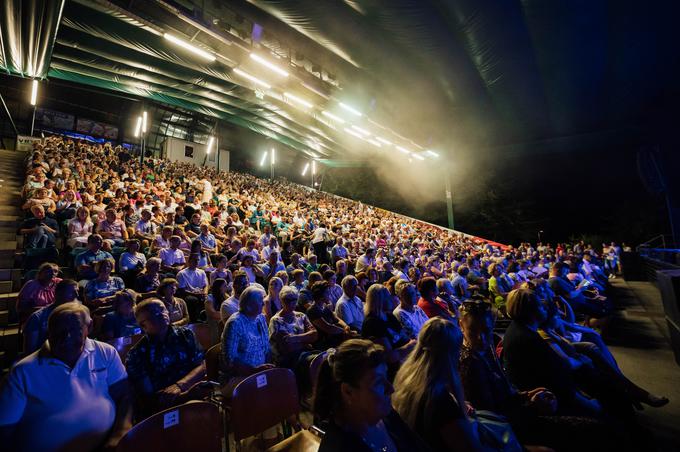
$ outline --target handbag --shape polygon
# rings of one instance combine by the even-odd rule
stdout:
[[[478,410],[469,418],[473,424],[484,450],[488,451],[521,452],[523,448],[505,417],[490,411],[482,410]]]

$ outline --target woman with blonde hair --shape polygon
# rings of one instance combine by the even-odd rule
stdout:
[[[458,370],[458,363],[463,337],[457,325],[438,316],[427,321],[420,332],[417,344],[396,375],[394,382],[395,391],[392,397],[392,404],[406,424],[423,438],[433,450],[477,451],[482,449],[479,438],[466,414],[463,389]]]
[[[67,245],[73,248],[86,247],[88,238],[92,234],[94,225],[90,217],[90,213],[88,207],[81,206],[76,211],[75,217],[68,222],[68,236]]]
[[[404,331],[400,323],[392,313],[394,306],[393,298],[387,288],[380,284],[372,284],[366,294],[366,301],[364,305],[364,321],[362,325],[362,336],[384,347],[387,360],[390,365],[397,365],[403,361],[416,344],[415,339],[410,339]]]

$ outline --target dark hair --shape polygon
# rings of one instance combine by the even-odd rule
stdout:
[[[222,286],[227,285],[227,281],[223,278],[218,278],[214,280],[210,290],[213,298],[213,306],[215,310],[219,310],[222,302],[227,298],[222,294],[220,290]]]
[[[525,324],[532,320],[538,310],[539,301],[532,290],[526,289],[515,289],[510,292],[507,297],[506,311],[509,317],[521,324]]]
[[[424,277],[419,280],[417,284],[418,292],[424,297],[433,292],[436,292],[437,286],[435,278],[431,277]]]
[[[351,339],[342,343],[336,351],[329,351],[327,359],[322,363],[317,382],[313,404],[313,411],[318,420],[329,421],[341,408],[342,401],[341,388],[342,383],[357,386],[360,380],[369,370],[373,369],[386,362],[385,352],[383,347],[365,339]]]
[[[318,301],[322,299],[323,295],[329,288],[329,283],[326,281],[316,281],[311,287],[311,291],[312,297],[314,301]]]
[[[327,270],[323,272],[323,279],[327,281],[328,280],[333,277],[337,275],[336,274],[333,270]]]
[[[69,287],[74,286],[76,287],[76,292],[77,294],[78,282],[72,279],[63,279],[55,285],[55,300],[60,301],[66,292]]]
[[[310,283],[315,282],[317,282],[323,280],[323,275],[322,277],[321,273],[314,271],[316,272],[310,272],[307,279]]]

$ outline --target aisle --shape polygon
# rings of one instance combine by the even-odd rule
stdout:
[[[638,414],[641,423],[649,427],[654,434],[659,451],[680,451],[680,367],[676,363],[669,343],[667,327],[664,319],[660,295],[653,283],[643,282],[627,282],[621,279],[615,279],[612,284],[619,308],[612,326],[612,335],[607,341],[622,370],[632,380],[653,393],[669,397],[671,403],[660,409],[647,408]]]

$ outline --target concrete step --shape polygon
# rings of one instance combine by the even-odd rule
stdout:
[[[3,269],[0,269],[0,281],[4,281],[13,280],[17,274],[20,278],[21,274],[21,269],[18,269],[7,268]]]
[[[4,232],[4,230],[0,229],[0,241],[12,241],[16,242],[18,237],[19,237],[16,233],[16,229],[7,231],[8,232]],[[10,228],[6,228],[5,230],[9,229]]]
[[[7,280],[9,281],[0,281],[0,294],[9,293],[10,293],[14,292],[13,288],[14,284],[12,280]]]
[[[9,319],[9,310],[0,310],[0,327],[5,327],[8,325]]]
[[[17,244],[16,240],[6,240],[4,241],[0,241],[0,251],[4,251],[9,250],[13,251],[17,250]]]
[[[0,349],[5,350],[7,354],[10,359],[14,359],[19,350],[20,344],[20,340],[19,327],[17,324],[12,326],[8,326],[0,329]]]
[[[0,268],[14,268],[16,259],[16,254],[1,254],[0,252]]]

